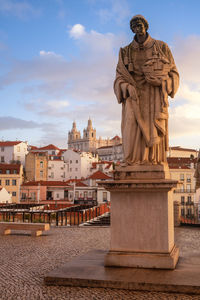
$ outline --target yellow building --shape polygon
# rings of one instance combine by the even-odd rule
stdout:
[[[0,187],[5,188],[12,196],[12,201],[13,203],[17,203],[20,202],[20,185],[22,184],[23,180],[23,166],[20,164],[0,164]]]
[[[47,180],[48,172],[48,152],[36,151],[38,152],[30,152],[26,155],[25,164],[25,180],[28,181],[41,181],[39,180],[45,181]]]
[[[194,149],[184,148],[183,148],[179,146],[175,146],[173,147],[169,147],[169,155],[167,156],[172,157],[180,157],[178,158],[182,157],[193,158],[197,158],[198,154],[198,151]]]
[[[196,161],[197,160],[196,158],[180,157],[168,157],[168,162],[170,170],[171,179],[174,179],[178,181],[177,187],[173,189],[173,199],[174,201],[178,201],[181,205],[181,211],[182,215],[189,215],[193,214],[193,205],[195,198],[195,183],[196,181],[194,177]]]

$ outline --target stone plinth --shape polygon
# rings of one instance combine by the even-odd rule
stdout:
[[[169,168],[167,163],[162,163],[164,164],[154,165],[136,165],[123,167],[119,166],[117,166],[114,172],[114,179],[116,180],[120,180],[139,179],[170,179],[170,175]]]
[[[105,189],[111,191],[111,236],[110,249],[105,258],[105,266],[126,267],[149,268],[174,269],[178,260],[179,254],[179,250],[174,244],[174,228],[173,205],[172,194],[171,189],[176,186],[177,181],[166,179],[161,179],[141,179],[119,180],[107,181],[103,183]]]

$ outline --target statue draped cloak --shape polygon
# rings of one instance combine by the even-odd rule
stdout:
[[[179,75],[170,50],[166,43],[153,39],[148,35],[146,41],[142,44],[137,43],[135,39],[127,46],[120,49],[119,55],[119,59],[116,71],[116,78],[114,84],[114,89],[118,102],[122,104],[122,120],[121,125],[123,150],[124,154],[124,160],[128,165],[139,164],[154,164],[161,163],[166,161],[166,151],[168,151],[168,95],[173,98],[179,86]],[[147,74],[157,76],[162,78],[162,86],[154,86],[148,83],[145,78]],[[134,89],[134,94],[127,96],[124,100],[121,87],[122,84],[132,85]]]

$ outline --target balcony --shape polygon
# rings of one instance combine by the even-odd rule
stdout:
[[[195,193],[195,189],[177,189],[173,191],[175,192],[173,193]]]

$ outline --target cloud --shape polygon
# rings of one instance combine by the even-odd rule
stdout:
[[[34,17],[40,15],[40,13],[39,9],[35,9],[31,4],[26,1],[22,1],[6,0],[0,0],[0,12],[8,15],[12,15],[20,18],[25,19],[29,16],[33,16]]]
[[[113,22],[113,21],[119,24],[123,24],[122,23],[126,18],[130,18],[130,9],[127,1],[125,0],[108,0],[107,3],[108,7],[106,8],[100,9],[97,13],[98,17],[99,16],[102,23]]]
[[[200,36],[189,36],[185,38],[178,37],[175,41],[173,48],[173,52],[175,59],[176,64],[180,74],[180,85],[179,90],[174,100],[170,101],[171,102],[170,113],[170,135],[173,140],[178,139],[181,137],[184,144],[190,147],[192,142],[197,148],[200,143],[200,134],[199,130],[200,126],[200,65],[199,57],[200,47]]]
[[[39,128],[43,125],[37,123],[33,121],[28,121],[21,119],[9,116],[5,117],[0,117],[0,126],[1,130],[21,129],[25,129],[30,128],[28,129],[35,128]]]
[[[33,121],[29,121],[22,119],[9,116],[4,117],[0,117],[0,123],[1,133],[2,137],[8,135],[6,131],[9,131],[9,140],[15,139],[22,140],[28,140],[29,143],[38,146],[43,146],[53,142],[57,145],[61,147],[66,147],[67,145],[66,130],[61,131],[62,124],[58,122],[56,127],[55,124],[42,122],[41,123]],[[31,130],[31,136],[30,133],[30,128]]]
[[[62,58],[62,56],[55,53],[56,52],[51,51],[47,51],[41,50],[39,53],[40,57],[42,57],[46,58],[44,57],[49,58]]]
[[[79,24],[75,24],[70,30],[69,32],[70,36],[71,37],[75,39],[79,39],[80,38],[86,34],[85,29],[85,27],[83,25]]]
[[[110,33],[102,34],[93,30],[88,32],[84,29],[84,35],[76,35],[75,43],[80,50],[80,56],[69,60],[52,51],[40,50],[39,55],[31,60],[16,60],[8,73],[0,77],[0,87],[4,88],[15,83],[23,83],[23,87],[26,108],[35,110],[38,113],[58,117],[58,115],[64,117],[67,113],[72,111],[72,107],[86,109],[88,116],[93,106],[95,108],[104,107],[104,117],[107,103],[112,107],[112,103],[116,103],[113,91],[113,82],[115,75],[115,71],[117,60],[117,53],[120,46],[125,43],[125,36],[116,36]],[[58,105],[52,108],[52,101],[57,101]],[[70,29],[76,28],[77,23]],[[112,114],[115,114],[114,110],[110,110]],[[70,119],[74,119],[71,113]],[[61,108],[62,104],[66,105]],[[33,94],[37,95],[34,98]]]

